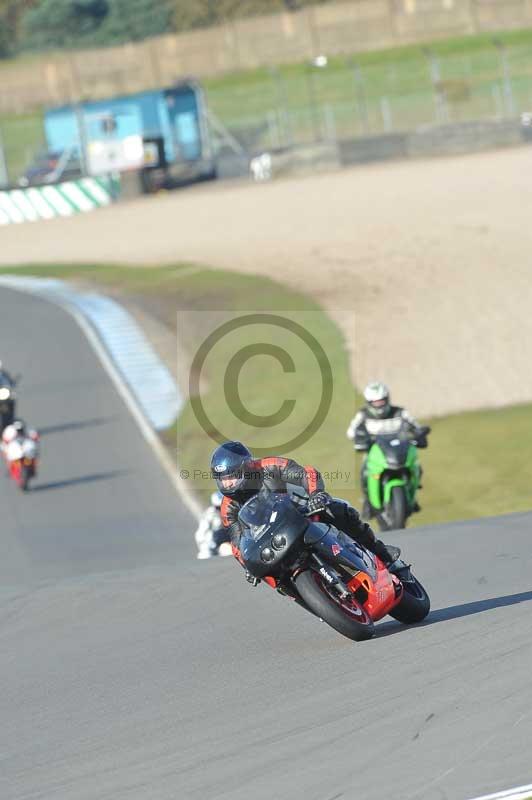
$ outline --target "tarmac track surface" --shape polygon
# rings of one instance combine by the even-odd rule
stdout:
[[[194,800],[259,798],[329,800],[353,798],[465,798],[531,781],[532,695],[530,668],[532,661],[531,513],[393,534],[431,595],[434,610],[426,623],[410,629],[392,621],[381,624],[376,640],[355,645],[266,587],[249,588],[234,562],[195,562],[190,537],[192,524],[77,327],[65,313],[41,301],[2,290],[0,297],[1,356],[23,374],[21,411],[44,432],[42,473],[34,491],[23,497],[9,481],[0,483],[3,518],[0,533],[0,798],[8,800]]]

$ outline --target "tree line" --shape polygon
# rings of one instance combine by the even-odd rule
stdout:
[[[283,10],[293,11],[307,5],[329,2],[331,0],[0,0],[0,58],[10,57],[21,52],[41,51],[49,49],[74,49],[86,46],[104,46],[139,40],[160,34],[178,32],[214,25],[240,17],[279,12]]]

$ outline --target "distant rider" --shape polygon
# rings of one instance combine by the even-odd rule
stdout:
[[[1,360],[0,361],[0,386],[7,386],[11,387],[15,385],[15,380],[11,374],[5,369]]]
[[[219,492],[214,492],[211,496],[211,501],[209,506],[203,513],[200,519],[198,527],[195,533],[195,538],[198,548],[197,559],[207,559],[219,555],[231,555],[231,548],[229,542],[230,538],[227,530],[223,525],[221,517],[221,507],[223,499],[223,495]],[[224,543],[229,551],[227,553],[224,547]]]
[[[360,409],[352,420],[347,431],[347,437],[354,442],[355,450],[368,452],[376,436],[383,434],[399,433],[403,429],[416,438],[418,447],[427,447],[426,432],[412,416],[403,407],[392,405],[390,401],[390,393],[388,388],[384,383],[372,382],[367,385],[364,392],[365,405]],[[361,483],[364,495],[363,516],[368,519],[371,515],[371,507],[367,496],[366,463],[365,457],[361,469]]]
[[[243,528],[238,519],[239,508],[265,486],[272,492],[286,493],[288,484],[304,489],[308,496],[308,511],[317,514],[327,514],[324,518],[379,557],[387,565],[391,565],[397,557],[396,548],[388,548],[383,542],[377,539],[369,525],[362,521],[357,511],[346,502],[332,497],[325,491],[322,477],[314,467],[300,465],[291,459],[276,457],[254,459],[249,449],[239,442],[231,441],[223,444],[214,451],[211,461],[211,473],[221,493],[224,497],[221,507],[222,522],[229,532],[235,557],[242,563],[239,546]],[[257,580],[246,574],[247,579],[256,586]]]
[[[2,451],[8,463],[17,460],[26,455],[32,458],[37,458],[39,454],[39,445],[40,437],[36,430],[27,428],[25,423],[22,419],[17,419],[10,425],[5,428],[2,434]]]

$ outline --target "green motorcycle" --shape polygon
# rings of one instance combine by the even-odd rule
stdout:
[[[404,528],[409,516],[419,509],[416,499],[416,494],[419,489],[422,471],[418,458],[417,448],[427,447],[426,437],[431,427],[425,426],[420,429],[415,438],[404,430],[394,433],[379,434],[372,438],[363,472],[363,479],[372,513],[376,518],[381,531]]]

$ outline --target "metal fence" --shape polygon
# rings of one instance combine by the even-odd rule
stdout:
[[[210,107],[245,148],[253,152],[263,149],[274,149],[323,140],[333,140],[415,130],[423,126],[481,120],[516,118],[520,112],[532,110],[532,48],[525,46],[505,47],[496,40],[485,48],[443,58],[426,47],[407,59],[379,62],[372,66],[363,66],[354,58],[327,62],[317,61],[296,72],[273,67],[259,80],[247,86],[243,83],[233,95],[225,89],[213,89],[208,94]]]

